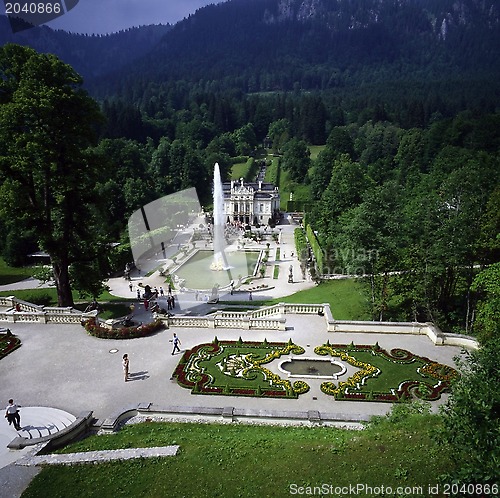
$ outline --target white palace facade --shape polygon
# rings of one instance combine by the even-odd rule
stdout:
[[[279,189],[273,184],[260,181],[254,182],[245,182],[242,178],[238,181],[234,181],[223,183],[224,203],[224,214],[227,223],[260,224],[267,224],[270,218],[276,219],[279,215],[280,207],[280,200]]]

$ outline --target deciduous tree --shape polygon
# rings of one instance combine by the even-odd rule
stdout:
[[[73,69],[52,55],[40,54],[29,48],[8,44],[0,49],[0,162],[2,214],[21,228],[33,231],[41,248],[50,254],[60,307],[73,305],[69,268],[72,262],[86,260],[88,252],[86,248],[92,243],[93,216],[89,206],[94,200],[92,190],[98,168],[88,149],[95,141],[94,125],[101,119],[97,104],[81,89],[82,79]]]

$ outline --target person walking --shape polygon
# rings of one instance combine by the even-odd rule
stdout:
[[[129,379],[129,361],[128,354],[124,354],[122,359],[122,363],[124,375],[124,380],[126,383]]]
[[[13,423],[16,430],[18,431],[22,429],[20,425],[20,417],[19,410],[20,406],[14,403],[14,399],[9,399],[9,404],[6,408],[5,418],[7,418],[10,426]]]
[[[177,337],[176,333],[174,333],[172,343],[173,341],[173,350],[171,354],[174,355],[176,351],[181,352],[179,346],[181,343],[180,339]]]

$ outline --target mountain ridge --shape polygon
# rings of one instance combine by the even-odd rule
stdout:
[[[226,91],[229,89],[244,92],[292,91],[298,89],[309,91],[336,89],[350,86],[390,84],[400,81],[424,83],[456,80],[458,86],[471,81],[471,87],[483,85],[484,80],[493,85],[500,78],[500,6],[494,0],[230,0],[228,2],[208,5],[172,26],[134,28],[121,35],[95,38],[82,35],[60,34],[43,27],[33,31],[32,38],[38,36],[38,45],[51,49],[85,76],[86,85],[95,96],[102,97],[118,95],[137,102],[142,94],[155,86],[163,88],[165,84],[182,81],[200,87]],[[42,41],[62,37],[64,49]],[[37,40],[30,45],[38,49]],[[100,50],[88,47],[93,44]]]
[[[500,14],[495,3],[472,0],[449,1],[445,0],[367,0],[361,1],[339,0],[256,0],[249,2],[242,0],[233,0],[223,4],[211,5],[199,10],[196,14],[179,22],[162,39],[149,57],[166,58],[177,65],[182,57],[191,59],[191,65],[201,62],[202,57],[220,58],[227,52],[233,61],[238,59],[236,49],[240,52],[239,62],[253,61],[260,56],[291,57],[301,56],[307,65],[307,58],[315,62],[342,65],[350,65],[354,56],[363,62],[371,57],[382,59],[396,57],[423,48],[419,45],[425,44],[427,49],[450,53],[471,42],[474,47],[480,34],[487,45],[490,38],[499,41]],[[486,55],[491,63],[500,53],[491,42],[489,51],[483,51],[483,60]],[[473,61],[478,54],[453,54],[455,62],[465,55],[467,62]],[[340,50],[354,52],[345,57],[341,57]],[[483,23],[487,20],[491,27],[485,30]],[[458,47],[453,46],[463,37]],[[258,50],[249,50],[253,45]]]
[[[16,33],[12,32],[8,18],[0,15],[0,46],[10,43],[15,43],[28,46],[42,53],[53,53],[65,62],[72,65],[87,81],[118,69],[143,56],[151,50],[156,43],[171,29],[173,25],[154,25],[134,27],[114,33],[103,35],[92,35],[72,33],[62,30],[55,30],[47,26],[38,26]]]

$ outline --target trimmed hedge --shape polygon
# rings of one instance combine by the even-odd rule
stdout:
[[[319,274],[324,274],[323,267],[324,269],[323,262],[323,252],[321,248],[320,244],[311,226],[312,225],[307,225],[306,230],[307,237],[313,253],[315,258]]]
[[[296,228],[294,231],[295,246],[297,255],[300,261],[304,261],[307,257],[307,241],[306,237],[302,228]]]
[[[173,376],[180,386],[190,389],[192,394],[244,396],[296,399],[300,395],[309,391],[309,385],[300,379],[292,383],[287,379],[283,379],[263,366],[284,355],[293,354],[303,354],[305,349],[294,344],[291,340],[287,343],[264,342],[242,341],[220,341],[216,337],[212,343],[200,344],[185,352],[174,372]]]

